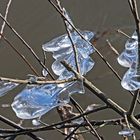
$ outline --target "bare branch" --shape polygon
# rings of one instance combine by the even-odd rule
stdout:
[[[42,67],[46,70],[53,80],[54,80],[54,78],[50,71],[49,71],[47,67],[46,69],[46,67],[42,61],[40,60],[38,56],[34,51],[29,45],[18,33],[10,24],[2,15],[0,12],[0,18],[4,21],[5,21],[6,24],[13,32],[20,40],[28,49],[31,53],[36,59]]]
[[[118,56],[119,54],[119,53],[112,45],[108,39],[106,41],[109,47],[114,53],[114,54]]]
[[[39,75],[35,69],[26,58],[26,57],[19,52],[10,42],[4,35],[0,34],[1,36],[12,49],[20,56],[29,67],[34,73],[34,75],[35,73],[38,77]]]
[[[6,21],[7,19],[7,18],[10,6],[12,2],[12,0],[9,0],[9,2],[7,4],[6,10],[4,18],[5,18]],[[0,40],[2,36],[1,35],[2,33],[3,35],[4,29],[6,24],[4,20],[3,22],[0,33],[0,38]]]

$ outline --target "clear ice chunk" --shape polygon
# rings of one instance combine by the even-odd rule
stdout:
[[[125,50],[121,53],[117,59],[119,64],[125,67],[130,67],[134,61],[136,62],[137,53],[138,45],[138,38],[136,32],[134,32],[134,33],[131,38],[131,39],[128,40],[125,45]]]
[[[13,103],[12,104],[12,108],[15,112],[17,116],[18,117],[22,119],[31,119],[39,117],[43,115],[55,107],[59,105],[60,105],[58,94],[54,93],[52,93],[53,89],[52,91],[53,88],[50,86],[52,89],[44,90],[41,85],[41,87],[36,87],[38,86],[32,87],[28,86],[16,96]]]
[[[129,137],[127,136],[132,136],[134,134],[134,130],[133,130],[129,128],[124,128],[123,130],[119,132],[119,135]]]
[[[45,78],[46,76],[47,78],[48,72],[47,70],[43,68],[42,73],[42,74]]]
[[[15,88],[19,85],[18,83],[10,82],[0,81],[0,97],[3,96],[9,91]]]
[[[56,38],[49,42],[43,45],[42,48],[44,51],[51,52],[53,53],[53,57],[55,60],[53,64],[52,65],[52,69],[55,74],[59,76],[59,80],[67,79],[73,77],[74,75],[73,73],[68,71],[61,63],[61,61],[65,61],[64,60],[69,64],[76,70],[75,55],[73,51],[72,43],[71,42],[67,34],[65,34],[61,36]],[[80,74],[83,75],[84,75],[93,68],[94,65],[94,61],[88,56],[94,52],[94,47],[90,45],[90,44],[80,37],[78,33],[75,31],[70,33],[74,44],[77,49],[78,55],[78,62],[80,66]],[[74,93],[84,93],[84,89],[83,82],[75,81],[74,82],[61,84],[58,85],[59,88],[63,88],[65,89],[67,87],[68,96]],[[87,31],[79,31],[87,41],[89,41],[93,38],[94,34],[93,32]],[[67,24],[67,25],[70,31],[71,30],[73,29]],[[65,15],[70,21],[70,19],[67,14],[68,13],[64,13],[67,15]]]
[[[64,57],[68,57],[66,56],[70,54],[74,51],[73,50],[70,46],[69,48],[63,48],[57,51],[53,52],[53,58],[57,60],[60,60],[66,58]]]
[[[83,81],[74,81],[76,82],[71,82],[69,86],[68,91],[69,95],[71,95],[75,93],[80,93],[81,94],[85,93],[84,84],[83,86]]]
[[[122,87],[127,90],[132,91],[136,91],[134,90],[140,89],[140,70],[138,66],[137,68],[137,65],[134,61],[133,63],[126,73],[125,73],[121,82]]]
[[[84,75],[93,68],[94,64],[94,62],[90,57],[84,58],[83,57],[79,52],[78,59],[79,62],[78,62],[80,66],[80,71],[82,75]],[[61,63],[62,60],[56,60],[52,65],[52,69],[55,74],[60,76],[61,74],[61,78],[66,72],[63,74],[64,71],[67,71],[68,72],[66,69]],[[64,60],[69,64],[76,70],[76,67],[74,54],[73,52],[72,54],[67,56]]]
[[[38,119],[34,119],[33,118],[32,123],[34,126],[38,126],[41,125],[41,124]]]
[[[16,114],[17,117],[23,119],[32,119],[40,117],[45,114],[52,109],[58,106],[64,105],[69,102],[69,95],[73,92],[71,89],[71,85],[74,83],[70,83],[66,85],[64,86],[66,87],[60,87],[55,84],[50,84],[38,86],[29,86],[29,85],[24,89],[15,97],[13,102],[11,106],[12,106],[12,108]],[[75,91],[77,90],[76,88]]]
[[[70,82],[68,83],[58,84],[58,88],[59,87],[68,89],[66,91],[68,95],[73,95],[71,94],[77,93],[84,94],[85,92],[84,85],[83,84],[83,80],[78,80],[76,81]],[[63,75],[58,78],[59,80],[72,78],[74,75],[75,74],[66,71],[62,72],[66,74],[64,75]]]
[[[57,75],[61,75],[66,68],[61,64],[60,60],[55,60],[57,61],[54,61],[51,67],[52,67],[53,72]]]
[[[47,43],[43,45],[42,44],[42,49],[45,51],[50,52],[54,52],[60,50],[60,49],[69,48],[72,46],[71,42],[67,34],[63,34],[65,35],[61,35],[61,36],[54,39]],[[79,43],[81,44],[81,40],[83,43],[83,41],[85,42],[78,34],[78,33],[74,31],[74,32],[71,33],[72,39],[74,44]],[[85,39],[89,41],[89,39],[90,41],[92,37],[93,39],[94,34],[93,32],[87,31],[80,31],[80,32],[84,37]],[[92,47],[91,45],[90,48]]]
[[[30,74],[26,75],[29,77],[28,80],[30,83],[36,83],[36,82],[38,78],[34,75]]]

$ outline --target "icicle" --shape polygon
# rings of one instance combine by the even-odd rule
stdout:
[[[17,87],[19,84],[12,82],[0,81],[0,97],[3,96],[9,91]]]

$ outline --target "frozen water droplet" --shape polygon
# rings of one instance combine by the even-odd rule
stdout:
[[[125,50],[121,53],[117,59],[119,64],[125,67],[130,67],[134,61],[135,63],[136,61],[137,56],[138,42],[136,32],[134,32],[134,35],[133,33],[132,38],[127,41],[125,45]]]
[[[6,108],[10,107],[12,105],[8,104],[2,104],[1,107]]]
[[[137,70],[137,65],[134,61],[133,63],[126,73],[125,73],[121,82],[122,87],[127,90],[132,91],[134,91],[140,88],[140,71]]]
[[[45,77],[47,77],[48,73],[47,70],[43,69],[42,71],[42,75]]]
[[[93,104],[89,105],[86,109],[86,111],[91,111],[95,109],[97,107],[101,105],[98,104]]]
[[[3,96],[9,91],[17,87],[19,84],[12,82],[10,82],[0,81],[0,97]]]
[[[57,61],[54,61],[53,65],[52,63],[52,68],[53,72],[57,75],[61,75],[66,68],[61,64],[59,60],[55,60]]]
[[[30,78],[27,80],[31,83],[35,83],[37,81],[37,77],[34,75],[30,74],[26,75]]]
[[[123,130],[119,132],[119,135],[124,136],[128,136],[126,137],[131,136],[134,134],[134,130],[127,128],[123,129]]]
[[[32,123],[34,126],[39,126],[41,124],[38,119],[34,119],[33,118]]]

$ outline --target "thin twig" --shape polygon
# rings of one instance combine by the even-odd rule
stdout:
[[[114,53],[114,54],[118,56],[119,54],[119,52],[112,46],[111,42],[107,39],[106,41],[109,47]]]
[[[36,59],[39,63],[48,73],[52,79],[54,79],[53,75],[51,73],[48,69],[39,58],[38,56],[34,51],[29,45],[18,33],[10,24],[2,15],[0,12],[0,18],[4,21],[5,21],[6,24],[13,32],[20,40],[28,49]]]
[[[94,94],[105,103],[111,108],[115,111],[122,116],[124,116],[124,115],[126,112],[124,109],[112,100],[107,97],[103,92],[96,87],[89,81],[84,77],[80,75],[68,64],[64,61],[62,63],[68,70],[73,72],[77,77],[78,78],[83,80],[84,84],[88,89],[92,91],[93,95]],[[140,129],[140,122],[133,116],[128,116],[129,121],[135,126],[133,127],[136,127],[139,131]]]
[[[7,18],[10,6],[12,2],[12,0],[9,0],[7,4],[7,5],[4,18],[7,20]],[[0,40],[2,36],[1,35],[2,33],[3,35],[4,29],[6,24],[4,20],[3,22],[0,33],[0,38]]]
[[[54,125],[53,129],[54,127],[54,130],[58,131],[60,133],[65,136],[69,136],[62,131],[56,127]],[[38,120],[39,122],[45,126],[50,126],[44,122],[40,120]]]
[[[28,80],[18,79],[8,78],[4,77],[0,77],[1,82],[2,81],[13,82],[21,84],[40,84],[38,85],[43,84],[61,84],[74,81],[78,79],[76,77],[68,78],[70,79],[60,80],[49,80],[49,81],[45,79],[41,78],[42,80],[31,81],[27,79]],[[37,77],[37,79],[40,79],[40,77]]]
[[[137,90],[134,95],[133,100],[132,100],[130,108],[128,112],[129,115],[134,115],[134,111],[136,107],[137,101],[139,97],[140,90]]]
[[[121,30],[119,29],[115,30],[118,32],[116,33],[119,33],[128,38],[128,39],[132,39],[130,36]]]
[[[66,23],[68,20],[67,18],[67,20],[63,18],[66,30],[69,38],[72,45],[73,50],[74,54],[75,62],[78,74],[79,72],[80,74],[80,68],[78,58],[78,52],[76,47],[74,43],[72,38],[71,33],[66,24]],[[84,119],[89,123],[89,126],[94,133],[92,134],[95,134],[99,140],[101,140],[100,136],[99,135],[93,127],[85,116],[84,115]],[[61,7],[60,2],[61,1],[56,0],[57,4],[58,7],[63,14],[64,14],[63,8]],[[80,106],[79,104],[77,108],[81,114],[82,112],[83,114],[83,110]],[[77,104],[76,105],[77,107]],[[75,132],[75,129],[74,130]]]
[[[67,140],[74,135],[75,132],[80,128],[81,124],[80,124],[75,128],[74,129],[70,134],[66,136],[64,140]]]
[[[14,33],[20,40],[30,51],[37,60],[42,67],[46,70],[53,80],[54,80],[54,78],[50,71],[49,71],[43,63],[39,58],[35,52],[33,50],[25,41],[17,32],[10,24],[7,20],[6,21],[0,12],[0,18],[2,18],[10,29],[14,32]]]
[[[53,0],[48,0],[50,3],[62,17],[66,20],[67,20],[67,21],[72,27],[79,35],[79,36],[91,46],[93,47],[99,56],[108,67],[120,81],[122,80],[120,76],[117,72],[110,64],[99,51],[99,50],[92,45],[92,43],[91,43],[87,40],[85,38],[75,26],[68,20],[67,19],[65,15],[60,11],[62,10],[58,10],[60,9],[55,5],[56,4],[51,1]],[[133,97],[134,95],[134,93],[130,91],[127,92],[130,92]],[[140,104],[140,100],[138,100],[139,105]]]
[[[84,117],[83,115],[84,120],[89,124],[89,126],[88,130],[90,127],[91,131],[90,132],[100,140],[102,140],[102,139],[95,129],[85,115]],[[79,113],[83,114],[84,110],[80,107],[79,106],[78,102],[77,104],[76,102],[75,107],[78,108]],[[74,99],[71,99],[71,101],[74,105],[75,102]],[[77,107],[77,105],[78,105],[78,106]]]
[[[9,125],[10,126],[11,126],[21,131],[22,129],[23,131],[23,127],[22,127],[18,125],[12,121],[6,118],[1,115],[0,116],[0,121],[1,121]],[[29,132],[29,133],[26,134],[35,140],[44,140],[42,138],[38,137],[34,134]]]
[[[77,125],[78,124],[74,125],[67,125],[67,123],[68,123],[79,118],[84,116],[85,115],[86,115],[100,111],[105,110],[103,109],[107,109],[107,106],[103,106],[101,107],[97,107],[96,109],[89,111],[86,112],[77,116],[72,117],[72,118],[59,122],[48,126],[37,128],[31,128],[27,129],[27,128],[22,131],[16,130],[14,134],[16,135],[20,135],[25,134],[31,132],[37,132],[42,131],[51,130],[55,129],[53,127],[60,129],[65,128],[76,127]],[[99,125],[102,123],[104,123],[104,121],[100,121],[98,124],[98,121],[93,121],[95,122],[91,124],[96,125],[100,124]],[[80,125],[83,126],[85,125],[86,127],[88,124],[89,123],[84,123]],[[1,132],[3,131],[2,129]]]
[[[73,125],[65,124],[69,122],[69,120],[64,120],[66,121],[60,122],[58,122],[58,123],[43,127],[37,128],[27,128],[23,130],[14,130],[13,129],[14,133],[10,135],[11,134],[8,134],[8,136],[21,135],[22,135],[32,132],[37,132],[50,130],[54,130],[53,126],[54,128],[54,126],[59,129],[68,128],[73,128],[79,126],[76,124],[71,124]],[[93,120],[90,122],[93,126],[97,126],[104,125],[104,126],[109,125],[121,125],[123,121],[124,123],[125,121],[125,119],[123,118],[117,118],[117,119],[101,120],[97,121],[99,120]],[[81,124],[81,128],[83,126],[88,126],[88,123],[84,122]],[[139,114],[135,116],[136,118],[140,117],[140,114]],[[73,120],[77,117],[74,117],[70,119],[71,120]],[[4,136],[0,136],[1,137],[7,137],[7,135],[2,135]],[[3,133],[5,132],[2,130],[0,131]],[[10,133],[12,133],[12,132],[10,129],[9,132]],[[9,131],[7,130],[5,131],[7,132]]]
[[[34,73],[35,75],[39,76],[38,72],[35,70],[35,69],[26,58],[26,57],[17,50],[5,36],[0,33],[0,35],[11,48],[20,56],[29,67]]]
[[[75,62],[76,67],[78,72],[80,73],[80,65],[78,57],[78,51],[73,41],[72,34],[71,36],[71,31],[68,29],[67,24],[68,19],[64,19],[62,16],[62,18],[64,22],[65,28],[69,38],[70,42],[71,42],[74,54]],[[56,0],[58,8],[59,8],[61,12],[65,15],[64,12],[65,12],[62,7],[59,0]]]

